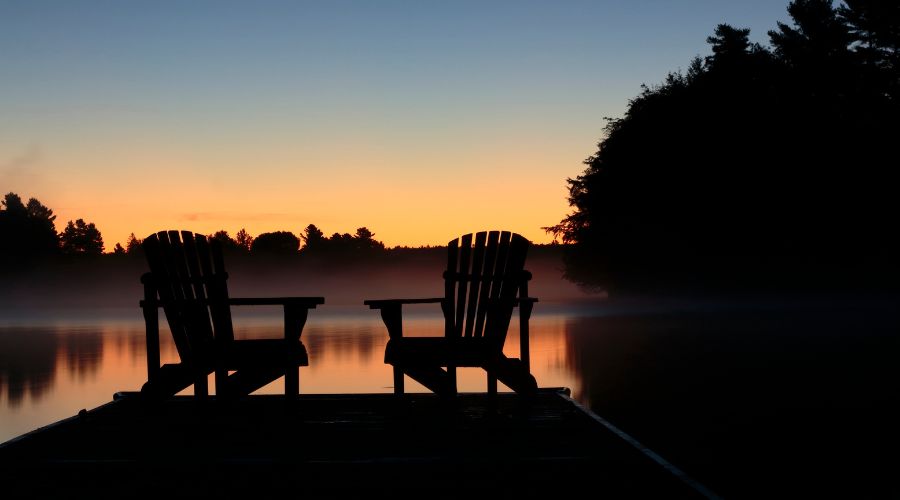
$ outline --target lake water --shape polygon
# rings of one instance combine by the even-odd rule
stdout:
[[[136,309],[129,319],[126,311],[110,311],[105,318],[62,318],[45,322],[34,320],[0,327],[0,442],[76,413],[83,408],[92,408],[109,401],[116,391],[138,391],[147,378],[144,323]],[[301,393],[392,393],[392,370],[382,361],[387,335],[377,311],[321,307],[311,312],[302,337],[310,358],[310,366],[300,368]],[[531,321],[532,370],[542,386],[571,388],[578,395],[579,382],[573,366],[567,359],[565,336],[565,314],[538,314]],[[236,337],[241,338],[277,338],[283,335],[281,312],[273,309],[269,314],[235,315]],[[443,322],[439,313],[412,313],[404,323],[405,335],[443,335]],[[483,391],[487,388],[484,372],[479,369],[460,369],[458,376],[460,391]],[[178,362],[178,356],[168,330],[163,326],[160,340],[162,362]],[[518,356],[518,323],[514,321],[507,344],[507,355]],[[283,393],[283,382],[278,380],[258,391],[262,393]],[[410,380],[406,390],[425,393],[425,388]]]
[[[532,371],[541,387],[568,387],[579,400],[726,497],[777,496],[781,493],[840,492],[881,494],[896,488],[889,479],[897,459],[881,459],[878,451],[897,444],[895,399],[897,390],[900,323],[895,298],[830,297],[753,300],[668,300],[590,301],[538,304],[531,323]],[[17,314],[0,320],[0,442],[111,400],[116,391],[138,391],[146,379],[145,333],[138,309],[32,316]],[[300,369],[301,393],[391,393],[391,368],[382,362],[387,336],[377,312],[360,307],[325,307],[312,311],[302,337],[310,356],[310,366]],[[278,337],[282,335],[279,311],[234,317],[238,337]],[[436,311],[411,314],[405,320],[406,335],[442,335],[442,319]],[[460,369],[460,391],[485,391],[485,373],[477,369]],[[161,329],[163,362],[178,360],[166,328]],[[517,324],[513,325],[506,346],[507,355],[518,356]],[[280,380],[260,392],[281,393]],[[421,391],[421,387],[409,381],[406,390]]]

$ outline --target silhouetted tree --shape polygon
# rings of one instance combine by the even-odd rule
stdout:
[[[284,231],[276,231],[278,232],[263,233],[257,236],[253,241],[251,247],[251,255],[285,256],[297,254],[300,245],[300,241],[293,233]]]
[[[114,247],[113,254],[118,255],[126,255],[126,251],[124,247],[119,243],[117,242]]]
[[[867,87],[875,94],[887,94],[896,98],[900,84],[900,78],[895,77],[900,68],[900,2],[877,0],[845,0],[837,10],[839,15],[849,28],[850,37],[853,41],[851,46],[864,69],[861,73],[868,81]]]
[[[6,193],[1,203],[3,208],[0,213],[0,255],[9,260],[28,260],[41,256],[52,255],[58,251],[58,240],[54,222],[56,218],[52,210],[42,204],[36,198],[30,198],[27,204],[23,204],[21,198],[15,193]]]
[[[96,227],[94,223],[86,223],[82,218],[75,221],[69,221],[65,229],[60,235],[61,246],[64,253],[74,255],[99,255],[103,253],[104,247],[101,233]]]
[[[769,31],[770,40],[775,53],[781,60],[790,65],[817,69],[846,59],[849,53],[849,44],[851,40],[850,29],[843,19],[838,16],[838,12],[830,0],[794,0],[787,7],[793,21],[793,26],[778,22],[778,29]]]
[[[142,240],[138,239],[132,231],[129,236],[126,242],[125,251],[128,255],[143,255],[143,250],[141,246]]]
[[[587,159],[585,172],[568,182],[572,213],[548,231],[574,245],[567,257],[567,277],[586,285],[651,286],[655,283],[777,279],[789,275],[835,279],[842,267],[886,265],[896,270],[896,242],[890,233],[893,193],[889,179],[897,153],[892,145],[900,134],[897,96],[872,82],[899,81],[896,67],[884,62],[876,65],[877,77],[855,70],[863,66],[863,56],[852,48],[862,30],[828,0],[796,0],[788,8],[794,23],[770,31],[772,51],[749,42],[749,30],[720,25],[709,39],[713,55],[692,61],[687,73],[670,73],[658,87],[643,87],[622,118],[609,120],[596,153]],[[864,18],[861,8],[848,4],[858,18]]]
[[[374,252],[383,251],[385,248],[383,243],[374,239],[374,233],[373,233],[365,227],[357,228],[356,234],[354,236],[354,245],[356,250],[369,253]]]
[[[236,233],[235,241],[245,254],[250,252],[253,239],[246,230],[243,228]]]
[[[343,234],[335,232],[328,239],[327,247],[330,255],[343,257],[352,253],[356,248],[354,237],[348,233],[343,233]]]
[[[58,236],[56,232],[55,223],[56,216],[54,215],[52,210],[42,204],[35,198],[30,198],[26,206],[26,210],[27,216],[31,224],[32,241],[34,246],[41,249],[46,253],[55,253],[55,250],[59,243]]]
[[[24,216],[26,212],[25,206],[22,202],[21,198],[17,193],[9,192],[4,196],[4,200],[1,202],[6,213],[10,215],[19,216]]]
[[[304,240],[304,246],[302,250],[303,254],[314,253],[324,250],[327,244],[327,239],[322,231],[313,224],[309,224],[304,230],[304,234],[300,237]]]
[[[896,2],[877,0],[844,0],[838,9],[838,13],[850,27],[854,40],[864,49],[872,52],[866,59],[873,60],[884,66],[891,66],[896,70],[900,56],[900,32],[897,28],[900,24],[900,5]]]
[[[231,238],[227,231],[221,230],[207,237],[210,242],[216,241],[221,245],[223,252],[231,254],[240,253],[244,251],[244,248],[236,240]]]
[[[310,224],[304,230],[303,239],[305,243],[301,253],[305,255],[315,255],[325,258],[326,260],[343,261],[372,255],[385,250],[384,244],[374,239],[375,234],[365,227],[358,228],[354,235],[347,233],[334,233],[329,237],[325,237],[323,232],[316,225]]]
[[[750,29],[738,29],[726,24],[720,24],[716,28],[713,36],[707,37],[706,41],[710,44],[713,55],[707,57],[706,62],[711,65],[727,63],[735,60],[741,63],[749,53],[752,45],[749,40]]]

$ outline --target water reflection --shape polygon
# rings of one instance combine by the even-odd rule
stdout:
[[[109,401],[116,391],[137,391],[146,380],[146,359],[144,329],[142,321],[110,319],[90,324],[0,327],[0,441],[73,414],[82,408],[91,408]],[[382,361],[387,335],[378,314],[358,315],[328,314],[310,318],[302,337],[310,356],[310,366],[300,370],[301,393],[364,393],[393,392],[391,367]],[[581,385],[572,371],[567,347],[565,315],[551,314],[532,317],[531,334],[532,369],[541,387],[564,386],[577,390]],[[283,335],[280,314],[235,317],[237,338],[276,338]],[[412,336],[439,336],[443,334],[443,322],[439,313],[412,315],[405,324],[405,334]],[[485,373],[480,369],[466,368],[458,372],[460,391],[484,391],[486,387]],[[162,362],[178,362],[178,355],[167,329],[163,328],[160,343]],[[518,356],[518,326],[514,321],[507,343],[507,355]],[[283,393],[283,381],[278,380],[257,392],[264,393]],[[407,381],[407,391],[414,392],[426,390],[412,381]]]
[[[95,374],[102,359],[102,343],[100,331],[92,329],[86,329],[79,331],[67,331],[63,328],[10,327],[12,328],[0,328],[0,401],[11,407],[19,407],[26,395],[34,401],[38,401],[51,389],[59,369],[67,369],[69,376],[84,379]]]

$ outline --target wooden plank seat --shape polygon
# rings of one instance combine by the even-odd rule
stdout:
[[[504,231],[491,231],[465,235],[448,243],[448,262],[444,277],[444,296],[435,298],[367,300],[363,304],[380,311],[389,335],[384,361],[394,367],[394,388],[396,393],[404,393],[404,376],[409,376],[437,394],[452,395],[457,393],[456,367],[481,367],[487,372],[488,392],[496,395],[498,379],[519,394],[534,394],[537,389],[536,381],[529,371],[529,320],[536,298],[528,296],[527,284],[532,275],[523,269],[529,241],[520,235]],[[444,317],[445,333],[443,337],[404,337],[402,329],[402,306],[407,305],[440,303]],[[519,307],[520,343],[521,359],[511,358],[502,353],[513,310]]]
[[[187,231],[165,231],[147,236],[142,245],[151,271],[143,275],[144,297],[140,304],[143,309],[147,336],[148,381],[143,386],[142,393],[155,398],[169,397],[193,384],[196,397],[208,396],[207,376],[215,372],[215,391],[219,397],[230,397],[248,394],[281,377],[285,376],[285,393],[292,396],[299,393],[299,367],[309,365],[308,354],[300,339],[309,310],[325,302],[323,297],[287,297],[233,298],[228,296],[227,279],[221,245],[216,240],[208,241],[205,236]],[[284,337],[275,339],[234,339],[231,306],[277,305],[282,307],[284,314]],[[180,359],[179,363],[170,363],[160,366],[158,308],[163,310]]]

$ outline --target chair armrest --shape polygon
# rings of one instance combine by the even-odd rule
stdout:
[[[400,306],[404,304],[414,304],[437,303],[442,302],[445,298],[441,297],[439,298],[429,298],[407,299],[392,299],[370,300],[365,300],[363,305],[368,305],[372,309],[380,309],[393,306]]]
[[[228,299],[228,304],[237,306],[252,305],[273,305],[296,306],[302,307],[310,309],[314,308],[318,305],[324,304],[324,297],[264,297],[242,298],[235,298],[233,297]]]
[[[442,296],[441,298],[399,299],[371,300],[364,301],[364,304],[369,306],[372,309],[379,309],[381,312],[382,319],[387,329],[390,338],[398,338],[402,337],[402,305],[407,304],[441,303],[442,307],[445,300]]]
[[[324,297],[256,297],[252,298],[229,298],[227,302],[228,305],[242,306],[247,305],[282,305],[288,307],[299,307],[309,309],[316,308],[317,305],[324,304]],[[177,301],[149,300],[144,299],[139,302],[140,307],[163,307]],[[207,306],[211,303],[208,299],[191,299],[191,301],[200,305]]]
[[[284,338],[289,341],[298,341],[306,322],[309,309],[314,309],[318,305],[324,304],[324,297],[260,297],[256,298],[229,298],[226,303],[230,306],[259,305],[282,305],[284,312]],[[148,342],[153,342],[150,327],[157,328],[154,316],[155,312],[151,314],[148,310],[166,306],[172,302],[150,299],[140,301],[140,305],[144,310],[145,318],[148,328]],[[192,299],[194,303],[204,306],[210,305],[211,301],[207,300]],[[158,365],[158,361],[155,357],[151,362],[150,354],[148,354],[148,366],[153,363]],[[154,347],[148,343],[148,353]]]
[[[259,298],[229,298],[228,304],[237,306],[250,305],[282,305],[284,309],[284,340],[299,342],[303,330],[307,320],[308,310],[316,308],[317,305],[324,304],[324,297],[261,297]]]

